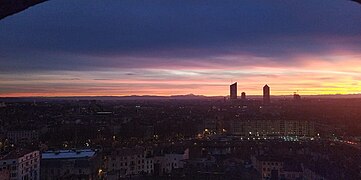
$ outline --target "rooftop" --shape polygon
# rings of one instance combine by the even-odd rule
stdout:
[[[95,150],[88,149],[84,149],[82,150],[63,150],[51,151],[47,151],[42,153],[42,159],[70,159],[83,158],[87,158],[95,156],[96,152]]]
[[[16,149],[18,150],[14,150],[3,156],[1,157],[0,155],[0,160],[16,159],[21,157],[32,152],[33,152],[33,151],[26,149]]]
[[[284,158],[282,157],[272,155],[266,156],[268,155],[259,155],[261,156],[256,156],[256,158],[258,161],[265,162],[283,162],[284,160]]]
[[[140,155],[144,154],[145,149],[142,147],[136,147],[134,148],[117,148],[114,152],[113,150],[112,155],[123,156],[127,156]]]

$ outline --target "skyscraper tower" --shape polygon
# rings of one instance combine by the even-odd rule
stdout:
[[[233,99],[237,99],[237,82],[236,82],[230,85],[230,99],[232,100]]]
[[[244,101],[246,100],[246,94],[247,93],[243,92],[241,94],[241,100]]]
[[[263,103],[265,104],[269,104],[270,102],[270,87],[266,84],[263,88]]]

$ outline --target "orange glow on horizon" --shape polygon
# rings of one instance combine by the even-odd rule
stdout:
[[[2,97],[57,96],[114,96],[149,95],[164,96],[192,94],[210,96],[229,96],[229,86],[232,81],[238,81],[238,92],[246,92],[247,95],[261,95],[263,84],[270,84],[272,95],[292,95],[295,91],[302,95],[348,94],[361,94],[361,66],[359,62],[361,55],[357,53],[345,52],[339,52],[337,51],[326,56],[315,56],[304,54],[299,55],[293,58],[294,64],[279,64],[269,63],[265,65],[259,64],[240,66],[222,66],[209,68],[201,67],[182,67],[156,68],[124,69],[115,68],[96,71],[76,71],[44,72],[36,74],[16,74],[2,75],[0,78],[0,96]],[[235,56],[223,57],[230,59],[245,58],[237,55]]]

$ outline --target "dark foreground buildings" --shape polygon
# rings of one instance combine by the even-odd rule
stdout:
[[[25,149],[18,149],[9,152],[4,155],[0,153],[0,180],[40,180],[40,152],[37,150],[34,151]]]
[[[77,179],[92,180],[97,179],[102,171],[101,166],[101,159],[100,155],[96,151],[89,149],[84,149],[80,150],[65,150],[47,151],[42,153],[41,164],[41,180],[66,179]]]
[[[361,122],[359,111],[361,107],[361,99],[333,99],[306,97],[296,102],[291,96],[280,98],[274,97],[271,104],[264,106],[262,99],[249,97],[244,101],[240,100],[223,101],[222,97],[186,99],[180,99],[134,100],[89,100],[39,100],[36,104],[32,101],[0,103],[0,180],[31,179],[39,180],[46,179],[105,179],[109,180],[128,179],[303,179],[307,180],[322,179],[361,179],[361,152],[361,127],[356,126]],[[20,151],[26,148],[30,151]]]

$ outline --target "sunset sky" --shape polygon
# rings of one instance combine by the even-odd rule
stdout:
[[[348,0],[187,0],[51,0],[0,21],[0,96],[112,96],[135,95],[177,95],[190,93],[211,96],[228,96],[230,82],[238,81],[238,93],[244,91],[250,95],[261,95],[264,83],[271,87],[271,95],[289,95],[298,90],[301,95],[320,94],[352,94],[361,93],[361,5]]]

